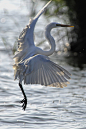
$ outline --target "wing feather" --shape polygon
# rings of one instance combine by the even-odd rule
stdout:
[[[47,85],[49,85],[51,81],[49,75],[49,71],[47,67],[45,67],[46,75]],[[47,66],[48,66],[48,65],[47,64]]]
[[[14,56],[15,62],[16,63],[18,63],[19,62],[25,58],[28,52],[29,51],[31,50],[29,49],[33,46],[35,46],[34,43],[34,30],[36,23],[38,19],[44,12],[48,5],[50,4],[51,0],[38,12],[38,14],[31,20],[30,18],[29,23],[30,24],[26,25],[26,26],[20,34],[18,40],[18,49]]]
[[[27,84],[39,84],[47,86],[61,87],[61,89],[64,85],[66,88],[68,81],[67,79],[71,78],[69,77],[70,73],[66,70],[58,65],[49,60],[50,59],[46,56],[42,55],[37,55],[35,56],[31,57],[33,58],[28,59],[22,63],[18,65],[18,71],[20,72],[17,72],[15,75],[16,75],[16,76],[16,78],[19,77],[21,81],[24,79],[24,83]],[[18,74],[18,73],[20,74],[18,75],[17,75],[16,74]],[[20,71],[19,70],[20,68]]]
[[[44,85],[47,86],[47,81],[46,77],[47,79],[45,68],[46,67],[45,64],[43,66],[42,64],[44,76]]]
[[[39,70],[40,82],[40,84],[43,85],[44,84],[43,81],[43,72],[41,67]]]
[[[59,86],[61,81],[60,76],[57,76],[57,73],[55,69],[51,64],[50,62],[50,69],[48,69],[52,72],[50,73],[53,74],[54,80],[53,84],[54,83],[58,82]],[[59,71],[58,68],[57,70]],[[51,70],[51,68],[52,68],[52,69]]]
[[[71,74],[65,69],[57,64],[56,65],[53,61],[52,64],[53,66],[54,64],[55,68],[57,68],[61,71],[66,73],[64,74],[68,74],[70,77]]]

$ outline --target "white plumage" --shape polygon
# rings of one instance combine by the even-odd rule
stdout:
[[[68,82],[65,78],[69,79],[70,73],[64,69],[60,66],[56,64],[51,61],[50,61],[48,57],[43,55],[37,55],[33,56],[19,63],[15,66],[13,67],[17,67],[16,70],[17,68],[17,72],[15,74],[15,79],[19,78],[21,84],[24,79],[24,83],[27,84],[39,84],[47,86],[47,85],[51,86],[60,87],[62,88],[64,85],[65,87]]]
[[[33,19],[29,21],[29,24],[23,30],[20,34],[18,41],[18,49],[14,56],[15,62],[14,67],[13,65],[14,71],[14,75],[15,79],[19,78],[19,85],[21,89],[24,96],[24,100],[22,100],[23,105],[23,109],[25,110],[27,102],[26,96],[22,87],[22,81],[24,81],[24,84],[39,84],[47,86],[61,87],[66,86],[67,83],[69,82],[66,80],[71,78],[68,76],[72,75],[66,70],[60,66],[56,64],[51,61],[50,60],[48,56],[52,54],[55,50],[55,41],[53,37],[51,36],[50,32],[52,28],[61,27],[71,27],[73,26],[58,24],[60,23],[55,23],[55,22],[48,24],[45,30],[45,35],[50,45],[50,49],[49,51],[45,51],[39,48],[34,45],[34,28],[36,23],[38,19],[43,13],[51,1],[49,1]]]

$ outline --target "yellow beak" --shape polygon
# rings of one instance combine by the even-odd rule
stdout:
[[[61,24],[57,24],[57,26],[66,27],[73,27],[75,26],[67,25]]]

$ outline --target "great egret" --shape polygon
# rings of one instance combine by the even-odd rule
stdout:
[[[45,30],[45,35],[50,45],[50,49],[49,51],[45,51],[39,48],[34,45],[34,28],[36,23],[38,19],[43,13],[48,5],[49,5],[51,1],[49,1],[39,12],[33,19],[34,20],[30,20],[28,25],[26,27],[20,34],[18,41],[18,49],[14,57],[15,61],[15,64],[13,65],[14,71],[14,75],[15,79],[19,78],[19,86],[23,94],[24,98],[24,99],[20,102],[24,104],[22,106],[25,111],[27,104],[27,98],[25,94],[24,90],[22,86],[22,81],[24,81],[24,84],[39,84],[47,86],[61,87],[61,88],[67,84],[68,82],[65,78],[70,79],[70,75],[72,75],[66,70],[60,66],[56,64],[51,61],[50,60],[48,56],[49,56],[54,53],[55,49],[55,41],[53,37],[51,36],[50,32],[52,28],[61,27],[73,27],[69,25],[65,25],[61,24],[55,22],[48,24]]]

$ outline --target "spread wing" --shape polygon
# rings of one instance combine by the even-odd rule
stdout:
[[[24,83],[27,84],[39,84],[47,86],[61,87],[62,88],[63,86],[67,86],[66,84],[68,83],[67,79],[70,79],[70,75],[72,75],[66,70],[60,66],[56,64],[51,61],[50,61],[48,57],[43,55],[37,55],[33,57],[30,57],[32,58],[26,60],[26,61],[19,64],[18,64],[17,68],[18,66],[17,73],[15,75],[16,78],[15,79],[18,77],[21,83],[24,79]]]
[[[31,46],[33,45],[34,47],[34,33],[33,35],[34,31],[34,28],[37,21],[40,16],[42,15],[46,8],[49,4],[51,1],[49,1],[38,13],[32,20],[30,19],[29,23],[23,30],[20,34],[18,40],[18,49],[14,57],[15,59],[15,61],[16,63],[20,61],[20,59],[21,61],[24,56],[25,58],[25,56],[28,52]]]

